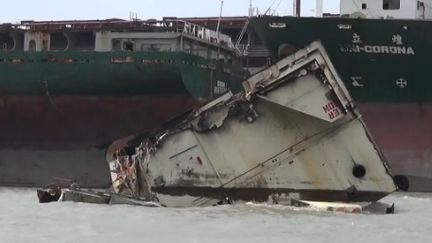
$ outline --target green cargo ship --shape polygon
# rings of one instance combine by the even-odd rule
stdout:
[[[229,37],[197,25],[181,21],[126,21],[114,19],[101,21],[24,22],[20,24],[0,24],[0,149],[0,185],[25,186],[40,186],[55,180],[77,180],[82,186],[105,187],[110,184],[109,172],[104,158],[108,146],[114,140],[132,133],[160,128],[163,122],[229,90],[237,91],[248,74],[235,65],[235,50]]]
[[[320,40],[325,47],[335,66],[357,103],[364,118],[374,137],[386,156],[399,185],[403,189],[422,191],[432,191],[431,181],[432,177],[432,85],[430,81],[429,59],[432,52],[432,24],[431,20],[363,18],[368,14],[364,12],[355,12],[345,18],[341,17],[326,17],[322,18],[308,17],[280,17],[264,16],[252,18],[250,24],[271,51],[276,59],[283,57],[296,50],[305,46],[313,41]],[[363,1],[357,5],[365,10],[380,1]],[[388,1],[384,1],[383,12],[389,8]],[[347,1],[342,1],[341,10],[345,9],[344,3],[349,5]],[[405,7],[399,1],[399,5],[391,5],[400,8]],[[395,9],[390,13],[398,13]],[[419,10],[415,8],[415,15]]]

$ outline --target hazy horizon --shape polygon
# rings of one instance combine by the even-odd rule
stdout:
[[[177,1],[173,0],[169,1],[153,0],[125,0],[121,1],[115,0],[76,0],[72,1],[64,0],[40,0],[34,1],[28,0],[26,1],[9,1],[2,4],[3,13],[0,16],[0,22],[9,22],[14,23],[23,20],[33,20],[37,21],[46,20],[73,20],[96,19],[103,19],[116,18],[129,19],[130,12],[136,13],[140,19],[149,19],[151,18],[160,19],[165,16],[190,17],[219,16],[221,0],[189,0]],[[272,13],[276,15],[292,15],[293,9],[293,0],[252,0],[253,6],[259,9],[261,14],[270,8]],[[224,0],[222,16],[248,16],[249,0]],[[302,16],[314,16],[315,0],[302,0]],[[339,1],[331,0],[324,0],[324,12],[339,13]]]

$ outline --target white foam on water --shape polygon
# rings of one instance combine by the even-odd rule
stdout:
[[[251,203],[231,206],[227,205],[215,207],[178,209],[172,208],[147,208],[135,206],[119,205],[114,206],[77,203],[61,203],[39,204],[34,189],[22,190],[0,189],[0,243],[52,242],[91,243],[102,242],[106,243],[151,242],[188,242],[245,242],[249,243],[276,242],[345,242],[432,242],[432,194],[394,194],[384,199],[384,203],[396,203],[396,214],[391,215],[323,213],[311,210],[305,211],[279,205],[255,204]]]

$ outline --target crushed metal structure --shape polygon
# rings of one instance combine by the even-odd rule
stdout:
[[[369,134],[366,126],[351,97],[320,43],[314,43],[253,76],[243,83],[244,91],[237,94],[228,93],[192,112],[184,115],[157,132],[132,139],[127,143],[114,143],[107,154],[114,188],[116,193],[143,198],[173,207],[213,205],[235,201],[249,201],[283,203],[293,200],[356,202],[374,202],[396,190],[385,159]]]

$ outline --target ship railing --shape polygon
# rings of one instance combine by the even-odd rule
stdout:
[[[78,21],[49,21],[45,22],[23,21],[19,24],[10,24],[8,25],[4,24],[0,25],[1,28],[37,31],[66,30],[91,30],[95,31],[106,30],[115,30],[119,29],[124,30],[130,29],[131,30],[156,31],[166,30],[167,31],[174,31],[190,35],[200,39],[218,44],[224,44],[230,48],[234,48],[234,44],[229,36],[202,26],[185,21],[176,19],[168,20],[162,20],[150,19],[145,21],[133,20],[135,21],[113,20],[100,20]]]
[[[162,20],[150,19],[145,21],[133,20],[134,21],[114,20],[99,20],[77,21],[51,21],[45,22],[23,21],[19,24],[0,25],[4,29],[12,29],[26,31],[40,31],[44,32],[55,31],[105,31],[128,30],[150,32],[161,31],[176,32],[195,37],[204,41],[215,44],[227,47],[232,49],[236,49],[232,41],[230,36],[187,21],[175,19],[169,20]]]
[[[249,53],[250,44],[239,44],[238,43],[237,48],[239,51],[241,55],[243,55],[247,56]]]
[[[234,48],[234,44],[232,42],[231,37],[229,37],[229,36],[201,26],[188,22],[181,21],[185,24],[184,25],[182,32],[185,34],[191,35],[197,38],[210,42],[218,44],[226,45],[230,48]]]

